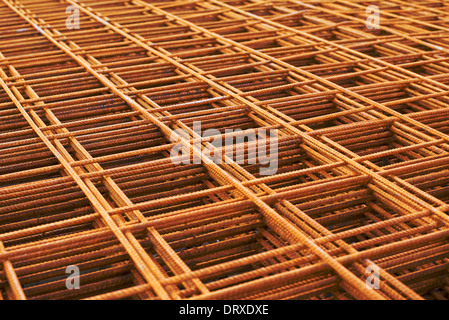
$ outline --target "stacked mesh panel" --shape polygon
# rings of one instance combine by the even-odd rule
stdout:
[[[443,1],[324,1],[202,0],[184,1],[2,0],[0,8],[0,299],[154,299],[304,299],[327,300],[368,299],[447,299],[449,295],[449,5]],[[235,139],[248,132],[278,131],[277,173],[262,175],[263,164],[254,161],[254,141]],[[381,19],[378,28],[367,28],[367,8],[378,5]],[[76,291],[67,288],[68,266],[78,267],[80,286]],[[183,145],[191,151],[184,164],[173,161],[173,147]],[[67,28],[68,7],[80,13],[79,28]],[[372,274],[367,270],[377,270],[380,288],[367,286]],[[229,139],[241,142],[230,149],[212,142]],[[210,153],[223,161],[210,161]],[[245,161],[238,160],[242,149]],[[194,128],[201,121],[201,132]]]

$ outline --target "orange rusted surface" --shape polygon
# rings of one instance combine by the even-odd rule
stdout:
[[[0,10],[0,299],[154,299],[303,299],[326,300],[369,299],[447,299],[449,295],[449,5],[443,0],[380,1],[210,0],[186,1],[2,0]],[[244,135],[276,130],[277,138],[266,138],[268,154],[275,155],[275,172],[263,174],[268,164],[256,161],[262,146]],[[73,290],[67,287],[68,270],[79,269],[79,289]],[[176,146],[189,150],[186,156],[172,157]],[[216,141],[236,141],[229,147]]]

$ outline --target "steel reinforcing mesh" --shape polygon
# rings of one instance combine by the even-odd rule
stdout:
[[[449,293],[449,3],[441,0],[336,1],[254,0],[103,1],[85,0],[2,0],[0,10],[0,299],[299,299],[332,300],[361,299],[448,299]],[[239,133],[277,131],[276,172],[266,176],[261,172],[267,166],[257,161],[256,141],[236,139]],[[67,267],[79,268],[79,290],[67,290]],[[178,143],[192,151],[183,164],[174,162],[172,150]],[[373,6],[379,6],[380,24],[368,27],[367,18]],[[79,28],[67,28],[68,12],[79,12]],[[368,286],[369,270],[377,270],[380,286],[374,290]],[[228,148],[213,141],[241,141]],[[210,161],[211,153],[224,161]]]

